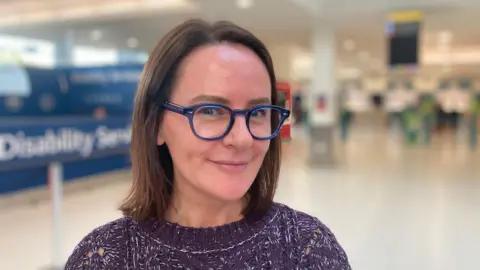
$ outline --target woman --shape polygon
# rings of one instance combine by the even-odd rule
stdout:
[[[346,269],[350,269],[346,255],[328,228],[315,218],[273,202],[279,174],[281,142],[277,136],[282,124],[289,116],[289,111],[276,106],[275,77],[271,58],[265,46],[249,32],[228,22],[220,22],[212,25],[199,20],[190,20],[175,28],[162,39],[152,53],[145,67],[136,97],[133,117],[131,150],[133,183],[130,194],[121,207],[124,217],[98,228],[85,237],[74,250],[65,269]]]

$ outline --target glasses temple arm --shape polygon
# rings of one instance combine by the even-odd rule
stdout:
[[[164,107],[172,111],[183,114],[185,112],[185,108],[181,106],[168,102],[165,102],[164,105]]]

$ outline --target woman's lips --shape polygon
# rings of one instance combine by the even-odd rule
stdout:
[[[244,171],[247,167],[248,166],[248,162],[243,162],[221,161],[211,161],[216,167],[223,171],[230,173],[240,173]]]

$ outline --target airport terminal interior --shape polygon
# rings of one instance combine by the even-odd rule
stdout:
[[[353,270],[479,270],[480,263],[476,257],[480,240],[480,173],[480,150],[478,145],[480,118],[480,2],[476,0],[391,0],[387,1],[321,0],[75,0],[67,2],[51,0],[0,1],[0,79],[7,83],[0,83],[0,261],[1,270],[61,269],[77,244],[92,230],[122,216],[118,208],[133,183],[129,153],[133,101],[144,65],[158,41],[172,28],[192,17],[208,21],[229,20],[251,31],[265,44],[272,56],[277,82],[278,105],[292,112],[278,134],[282,141],[282,165],[275,200],[317,218],[330,228],[348,256]]]

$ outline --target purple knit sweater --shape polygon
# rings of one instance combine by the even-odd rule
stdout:
[[[163,221],[154,220],[138,222],[127,217],[121,218],[96,229],[84,238],[74,250],[67,263],[65,270],[82,269],[109,269],[116,270],[127,269],[132,270],[143,269],[147,270],[162,269],[298,269],[351,270],[346,254],[328,228],[315,218],[281,204],[275,204],[261,220],[254,222],[245,220],[214,228],[202,229],[188,228]]]

